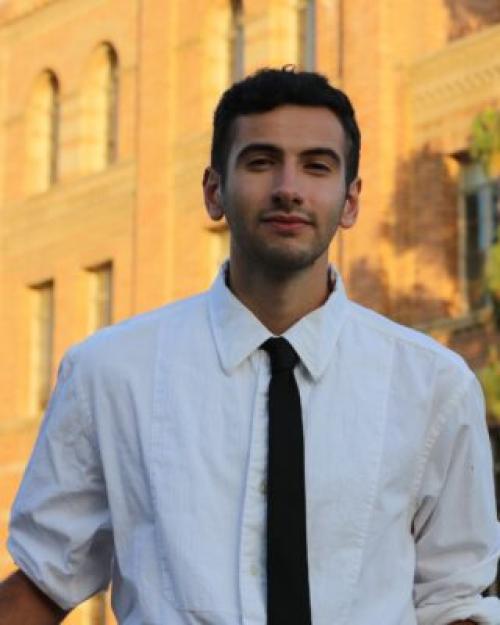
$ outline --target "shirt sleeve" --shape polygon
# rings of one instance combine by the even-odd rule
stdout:
[[[447,405],[439,420],[440,426],[429,443],[429,452],[421,483],[413,525],[416,547],[416,566],[414,597],[419,625],[447,625],[455,620],[470,619],[482,625],[500,625],[500,601],[495,597],[481,597],[481,592],[495,580],[500,550],[500,532],[496,514],[491,449],[484,414],[484,403],[481,388],[473,375],[464,387]]]
[[[58,380],[41,427],[36,444],[12,509],[9,529],[8,548],[16,564],[42,591],[64,609],[70,609],[88,597],[105,588],[109,584],[112,556],[112,532],[103,475],[90,413],[86,406],[79,386],[78,366],[70,352],[63,360],[59,371]]]

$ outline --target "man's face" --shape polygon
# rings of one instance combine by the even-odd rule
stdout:
[[[231,233],[231,260],[259,265],[262,269],[277,273],[286,273],[304,269],[319,261],[327,262],[328,248],[338,226],[349,227],[355,223],[358,208],[359,180],[354,181],[346,190],[345,175],[345,138],[343,128],[334,114],[327,108],[286,105],[265,113],[241,116],[234,121],[233,140],[229,154],[224,185],[220,185],[220,178],[213,172],[205,181],[205,197],[209,214],[215,219],[225,214]]]

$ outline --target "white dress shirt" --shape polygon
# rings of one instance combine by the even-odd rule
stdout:
[[[108,328],[70,350],[61,366],[59,379],[12,512],[8,546],[16,563],[42,590],[64,608],[70,608],[113,582],[113,605],[121,625],[262,625],[266,623],[265,558],[268,355],[258,348],[272,334],[231,294],[221,273],[208,292]],[[489,625],[500,625],[500,606],[497,598],[482,598],[480,592],[494,580],[500,544],[493,491],[491,457],[481,392],[476,379],[461,358],[422,334],[400,326],[349,301],[340,279],[325,305],[306,316],[284,334],[302,359],[295,372],[301,396],[304,423],[308,552],[313,625],[442,625],[468,617]]]

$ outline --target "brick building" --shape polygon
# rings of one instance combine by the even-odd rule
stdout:
[[[499,181],[485,175],[469,157],[469,137],[473,116],[488,107],[500,108],[500,0],[406,0],[396,3],[386,0],[194,0],[188,4],[171,0],[3,0],[0,4],[0,470],[0,540],[4,543],[9,507],[37,431],[61,355],[68,346],[106,324],[206,288],[227,251],[228,235],[224,227],[213,227],[204,214],[199,180],[208,157],[212,109],[220,93],[233,79],[260,67],[294,63],[319,70],[351,95],[363,133],[361,174],[364,182],[362,217],[354,230],[340,235],[330,254],[343,273],[352,297],[397,319],[428,331],[460,350],[475,368],[483,363],[488,345],[496,340],[491,308],[481,283],[484,259],[498,223]],[[67,620],[76,625],[96,625],[112,621],[100,597],[86,604]],[[0,551],[0,576],[13,566],[3,547]]]

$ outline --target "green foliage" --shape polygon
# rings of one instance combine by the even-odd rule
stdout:
[[[471,157],[481,163],[487,176],[491,174],[496,165],[500,154],[500,111],[489,109],[477,115],[473,122],[471,134],[470,153]],[[500,422],[500,359],[497,347],[491,347],[489,353],[487,364],[478,373],[485,395],[488,413],[495,421]],[[497,327],[500,327],[500,228],[497,234],[497,242],[490,247],[485,268],[485,279],[486,287],[491,295]]]
[[[488,257],[485,268],[485,278],[487,290],[491,293],[494,302],[500,303],[500,227],[497,233],[497,242],[490,247],[488,253]]]
[[[486,366],[480,370],[478,374],[485,394],[488,415],[496,421],[500,423],[500,361],[497,347],[491,347],[489,353],[488,360]],[[497,242],[491,246],[488,253],[488,257],[485,269],[485,280],[487,289],[491,295],[496,325],[498,329],[500,326],[500,227],[497,234]]]
[[[492,109],[487,109],[478,114],[474,119],[471,130],[470,153],[472,158],[481,162],[487,174],[489,173],[491,163],[493,155],[500,153],[500,111]]]
[[[498,350],[491,347],[489,355],[488,362],[484,368],[479,371],[479,376],[485,395],[487,408],[489,416],[500,423],[500,361],[498,355]]]

